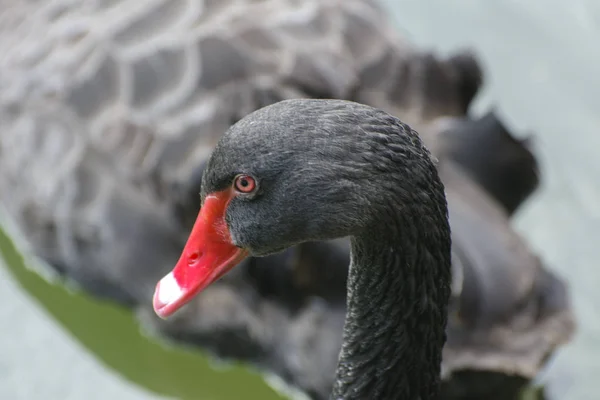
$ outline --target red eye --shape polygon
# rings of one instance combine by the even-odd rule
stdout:
[[[238,175],[234,181],[234,186],[237,191],[243,193],[249,193],[253,192],[256,188],[256,183],[255,179],[248,175]]]

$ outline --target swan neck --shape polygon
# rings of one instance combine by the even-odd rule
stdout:
[[[443,225],[441,229],[431,229],[415,216],[415,220],[405,219],[397,224],[381,224],[363,235],[352,238],[351,262],[348,279],[347,311],[342,346],[331,399],[384,399],[421,400],[438,398],[442,350],[444,345],[448,298],[450,293],[450,242]]]

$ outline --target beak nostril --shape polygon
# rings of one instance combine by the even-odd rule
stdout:
[[[198,260],[202,257],[202,253],[200,252],[195,252],[191,254],[190,254],[188,258],[188,265],[192,266],[192,265],[196,264]]]

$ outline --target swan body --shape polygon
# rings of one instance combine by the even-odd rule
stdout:
[[[153,317],[150,308],[155,284],[177,261],[200,205],[198,194],[207,157],[228,127],[252,111],[284,99],[304,97],[344,98],[375,106],[401,118],[422,133],[439,132],[431,123],[441,117],[463,117],[482,80],[475,58],[463,52],[444,60],[419,51],[401,38],[374,1],[361,0],[296,2],[291,0],[239,1],[54,1],[40,4],[22,0],[1,5],[0,27],[0,202],[33,251],[56,271],[98,297],[111,299],[136,310],[144,322],[170,338],[197,345],[222,357],[242,359],[268,369],[318,399],[330,393],[345,313],[345,286],[349,246],[346,240],[304,244],[263,259],[248,259],[166,322]],[[446,186],[454,241],[453,284],[449,329],[442,370],[447,383],[465,369],[532,378],[550,353],[569,338],[573,329],[568,298],[563,283],[541,264],[509,226],[507,213],[477,180],[458,171],[457,160],[444,160],[444,147],[432,146],[424,133],[424,140],[440,160],[440,175]],[[471,239],[475,234],[484,246],[475,246]],[[471,310],[474,298],[479,306]]]

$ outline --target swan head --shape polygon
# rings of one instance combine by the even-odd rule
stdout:
[[[390,211],[388,206],[418,201],[429,196],[431,175],[436,173],[434,164],[416,133],[396,118],[380,110],[349,101],[296,99],[283,101],[256,111],[242,119],[227,131],[216,146],[204,170],[201,193],[202,206],[182,254],[173,271],[157,284],[154,299],[155,312],[166,318],[248,256],[266,256],[306,241],[324,240],[355,235],[375,224],[385,223]],[[443,187],[438,189],[443,199]]]

